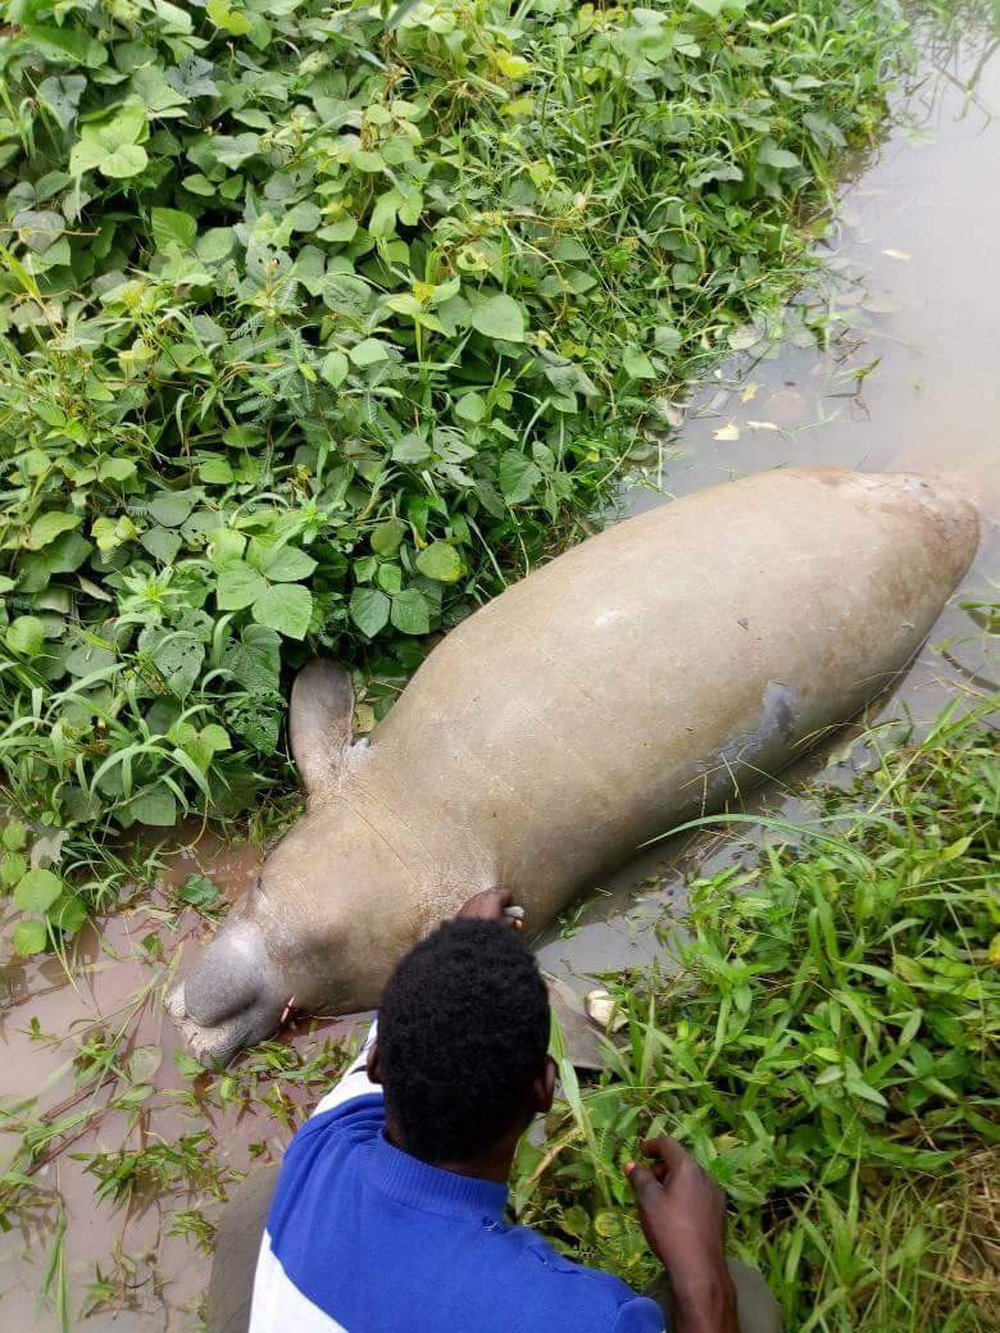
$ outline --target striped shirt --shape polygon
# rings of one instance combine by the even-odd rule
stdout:
[[[569,1261],[530,1229],[506,1224],[507,1187],[433,1167],[395,1148],[386,1137],[382,1090],[368,1080],[365,1065],[366,1049],[291,1142],[280,1173],[256,1269],[249,1333],[487,1333],[664,1333],[664,1317],[657,1303],[636,1294],[618,1279]]]

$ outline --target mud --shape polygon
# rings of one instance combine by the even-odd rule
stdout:
[[[873,470],[919,469],[957,474],[981,503],[984,532],[979,557],[925,649],[893,693],[868,712],[870,720],[907,710],[919,721],[935,714],[955,680],[978,689],[991,678],[983,627],[962,603],[995,597],[1000,571],[1000,393],[996,378],[997,312],[1000,307],[1000,253],[994,236],[1000,174],[1000,58],[995,37],[982,33],[958,51],[929,47],[906,101],[911,123],[896,128],[875,160],[844,191],[833,255],[843,279],[836,303],[855,327],[824,350],[786,342],[763,358],[734,361],[685,405],[683,427],[663,448],[663,491],[680,495],[728,477],[791,462],[833,463]],[[171,890],[199,868],[234,898],[255,871],[261,851],[202,838],[173,855],[155,894],[82,935],[70,983],[56,959],[7,968],[0,977],[0,1097],[15,1099],[37,1094],[52,1118],[83,1109],[64,1065],[74,1049],[70,1040],[55,1048],[31,1037],[32,1019],[43,1033],[80,1035],[98,1019],[113,1027],[141,1007],[133,1044],[159,1046],[163,1057],[130,1143],[168,1142],[208,1124],[223,1164],[238,1172],[254,1161],[277,1160],[293,1129],[265,1110],[249,1115],[238,1108],[187,1110],[171,1092],[186,1086],[173,1061],[180,1042],[158,999],[164,975],[207,934],[208,924],[190,908],[179,911]],[[192,1206],[213,1217],[218,1208],[203,1189],[189,1197],[147,1198],[119,1211],[94,1201],[94,1180],[71,1154],[120,1147],[127,1114],[113,1110],[37,1173],[41,1182],[57,1183],[66,1201],[70,1325],[97,1333],[158,1333],[194,1327],[193,1312],[207,1281],[208,1259],[187,1239],[167,1236],[173,1210]],[[652,849],[593,896],[540,950],[544,966],[586,990],[589,976],[659,954],[664,906],[682,911],[685,880],[729,865],[745,842],[715,834]],[[36,1304],[43,1264],[56,1216],[43,1211],[26,1233],[0,1234],[0,1312],[3,1328],[56,1330],[58,1318]],[[805,775],[846,782],[858,755],[844,756],[844,735],[746,806],[795,818],[797,806],[786,790]],[[95,1263],[120,1283],[123,1309],[76,1321]],[[349,1024],[319,1021],[302,1024],[286,1038],[304,1051],[346,1034]],[[627,499],[633,513],[661,501],[658,493],[638,488]],[[292,1125],[304,1112],[302,1091],[285,1086]],[[152,957],[143,940],[159,937],[164,957]],[[123,1238],[124,1266],[111,1258],[116,1236]]]

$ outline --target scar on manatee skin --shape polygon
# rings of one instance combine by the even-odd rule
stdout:
[[[752,730],[733,737],[726,742],[693,780],[702,779],[705,785],[703,801],[713,800],[731,788],[739,791],[738,774],[740,766],[754,768],[756,757],[761,756],[777,738],[789,745],[794,739],[796,693],[783,682],[767,681],[762,697],[763,711],[758,725]]]

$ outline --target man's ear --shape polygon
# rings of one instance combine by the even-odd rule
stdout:
[[[382,1079],[379,1064],[379,1047],[377,1038],[373,1043],[368,1052],[366,1060],[366,1069],[368,1078],[372,1083],[382,1085]]]
[[[290,707],[289,730],[291,750],[309,797],[320,797],[334,785],[337,772],[351,743],[354,693],[350,675],[342,666],[315,659],[299,672],[293,684]]]
[[[543,1072],[534,1080],[533,1089],[535,1105],[535,1112],[539,1114],[547,1114],[553,1104],[556,1080],[556,1064],[550,1055],[546,1060]]]

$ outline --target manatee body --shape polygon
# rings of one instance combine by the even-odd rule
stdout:
[[[524,906],[528,933],[537,930],[646,841],[687,817],[715,810],[788,762],[825,729],[848,719],[890,682],[916,652],[973,556],[979,535],[976,513],[946,482],[909,475],[872,475],[831,468],[789,468],[714,487],[622,522],[565,553],[470,616],[434,649],[369,742],[351,743],[351,680],[340,667],[313,662],[297,678],[291,700],[291,746],[309,794],[306,814],[279,844],[169,1004],[199,1055],[220,1062],[276,1029],[286,1005],[336,1014],[373,1007],[398,957],[478,889],[502,885]]]

